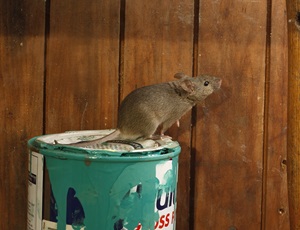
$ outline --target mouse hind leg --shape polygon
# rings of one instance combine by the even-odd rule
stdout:
[[[158,123],[157,125],[149,125],[144,127],[143,130],[143,138],[148,139],[153,139],[153,137],[158,127]]]
[[[164,122],[163,121],[161,132],[160,130],[160,135],[163,136],[164,136],[164,134],[176,121],[178,128],[179,126],[179,120],[175,120],[171,119],[173,120],[168,120]]]

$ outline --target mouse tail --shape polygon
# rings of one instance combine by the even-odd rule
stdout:
[[[91,141],[85,141],[72,144],[70,144],[71,146],[80,147],[87,147],[91,146],[98,145],[105,142],[110,140],[117,139],[119,137],[120,133],[120,132],[118,129],[113,132],[101,138],[96,139]]]

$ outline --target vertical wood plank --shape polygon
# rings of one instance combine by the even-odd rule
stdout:
[[[118,75],[119,53],[119,32],[120,28],[119,24],[120,4],[118,0],[108,1],[75,1],[68,0],[64,1],[50,1],[50,21],[49,36],[47,44],[46,101],[46,133],[61,132],[68,130],[102,129],[115,127],[116,123],[118,100]]]
[[[121,99],[134,89],[146,85],[164,82],[172,80],[175,73],[181,71],[191,75],[192,71],[193,53],[193,36],[194,4],[192,0],[182,2],[178,0],[172,1],[145,1],[133,0],[126,1],[125,14],[124,58],[122,86],[121,91]],[[182,148],[179,165],[179,175],[177,205],[177,219],[176,223],[177,229],[190,229],[189,216],[190,159],[190,113],[182,119],[180,128],[173,127],[167,134],[173,137],[173,140],[178,140]]]
[[[77,1],[66,0],[62,1],[52,1],[48,2],[48,20],[49,28],[47,28],[46,73],[46,86],[45,133],[59,133],[68,130],[77,130],[100,129],[114,128],[116,124],[118,100],[119,56],[120,4],[118,0],[104,1]],[[47,179],[45,182],[45,196],[50,197],[50,183]],[[44,209],[44,215],[49,217],[49,204],[45,204]],[[51,198],[45,198],[46,201]]]
[[[1,87],[0,94],[0,144],[0,197],[1,229],[27,229],[27,189],[28,161],[27,140],[33,136],[42,134],[43,106],[43,83],[44,61],[44,1],[4,1],[0,0],[0,83]]]
[[[286,12],[286,4],[285,0],[274,0],[272,3],[271,26],[269,68],[269,82],[267,82],[269,90],[267,101],[268,111],[266,124],[267,122],[267,139],[265,139],[266,150],[265,163],[266,172],[265,179],[265,193],[263,199],[265,199],[264,216],[264,229],[285,230],[289,230],[288,200],[287,187],[287,170],[286,166],[287,142],[287,134],[286,130],[287,126],[287,98],[288,74],[287,35]]]
[[[172,80],[175,73],[181,71],[191,75],[192,60],[193,24],[193,1],[190,0],[182,4],[180,1],[151,1],[153,2],[129,1],[126,2],[125,34],[124,59],[124,73],[122,97],[123,98],[134,89],[146,85]]]
[[[300,73],[299,69],[300,57],[300,4],[299,0],[292,0],[290,1],[286,1],[287,5],[288,34],[288,57],[289,61],[288,78],[288,133],[287,146],[288,178],[289,211],[290,219],[290,226],[291,230],[300,229],[300,217],[299,219],[300,211],[300,145],[299,141],[300,135],[300,116],[299,105],[300,87]]]
[[[218,1],[202,0],[200,4],[200,16],[198,72],[216,75],[223,79],[222,88],[218,93],[209,97],[206,104],[207,108],[205,113],[199,108],[197,112],[197,122],[193,144],[196,150],[195,169],[196,175],[194,229],[260,229],[261,225],[262,168],[264,94],[265,72],[266,8],[266,1]]]

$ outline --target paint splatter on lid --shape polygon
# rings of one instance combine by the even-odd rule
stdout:
[[[174,141],[169,136],[165,136],[161,138],[141,140],[134,141],[116,140],[107,141],[107,142],[84,147],[87,150],[104,150],[110,152],[126,152],[135,153],[148,152],[160,150],[167,148],[168,149],[174,148],[179,146],[178,142]],[[68,131],[64,133],[45,135],[37,138],[35,142],[39,144],[44,146],[48,145],[52,147],[55,146],[60,147],[62,146],[73,149],[82,149],[83,147],[75,147],[70,145],[72,144],[84,141],[92,141],[103,137],[115,131],[114,129],[109,129],[105,130],[97,130],[75,131]]]

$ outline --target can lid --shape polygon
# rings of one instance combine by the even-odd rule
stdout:
[[[174,141],[168,136],[164,136],[159,138],[153,139],[148,139],[133,141],[128,141],[116,140],[108,141],[103,143],[84,147],[80,147],[72,146],[74,144],[85,141],[92,141],[103,137],[115,131],[114,129],[109,129],[105,130],[97,130],[75,131],[68,131],[64,133],[46,135],[38,137],[33,140],[29,141],[29,145],[38,149],[62,150],[69,151],[77,152],[81,150],[95,154],[104,154],[110,156],[126,156],[126,152],[130,157],[136,154],[147,153],[152,153],[161,154],[165,151],[171,149],[178,148],[179,146],[178,142]]]

